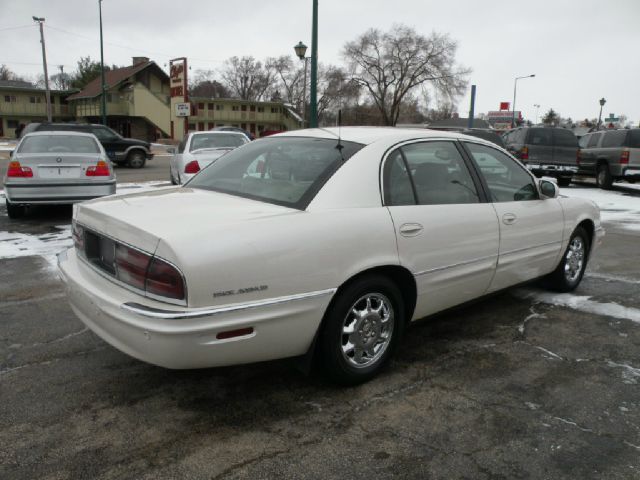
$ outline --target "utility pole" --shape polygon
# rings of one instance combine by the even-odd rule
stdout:
[[[473,128],[474,114],[475,107],[476,85],[471,85],[471,89],[470,110],[469,111],[468,125],[466,126],[470,129]]]
[[[312,27],[312,43],[311,62],[310,85],[310,102],[309,123],[311,128],[318,128],[317,97],[317,86],[318,40],[318,0],[313,0]]]
[[[43,63],[45,84],[46,92],[46,102],[47,118],[48,122],[52,122],[51,100],[49,83],[47,66],[45,41],[44,37],[43,26],[45,19],[44,17],[40,17],[32,16],[32,19],[39,24],[42,48]]]
[[[99,6],[100,37],[100,43],[101,65],[101,123],[106,126],[107,125],[106,116],[106,106],[105,75],[104,64],[103,41],[102,14],[101,7],[102,0],[98,0]]]

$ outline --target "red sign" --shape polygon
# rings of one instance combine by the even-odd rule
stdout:
[[[170,60],[170,85],[171,87],[170,94],[172,98],[179,97],[183,97],[186,101],[187,93],[187,89],[186,87],[187,83],[186,58],[182,58],[178,59]]]
[[[500,111],[509,110],[510,108],[510,102],[500,102]]]

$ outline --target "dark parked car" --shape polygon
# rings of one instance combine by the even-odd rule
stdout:
[[[100,124],[55,123],[42,122],[44,123],[31,123],[26,126],[21,133],[21,136],[37,131],[74,131],[94,134],[98,139],[104,148],[111,161],[118,165],[126,165],[132,168],[141,168],[145,165],[146,161],[152,159],[153,155],[150,151],[150,144],[144,141],[122,137],[112,129]]]
[[[582,137],[580,141],[579,166],[579,175],[596,177],[596,182],[599,187],[605,189],[610,189],[614,181],[626,180],[632,183],[640,179],[640,128],[602,131],[590,133]]]
[[[537,176],[548,176],[556,178],[560,186],[568,186],[573,176],[578,170],[577,160],[578,150],[578,140],[572,131],[563,128],[547,127],[521,127],[509,131],[504,134],[503,139],[509,152],[519,159]]]

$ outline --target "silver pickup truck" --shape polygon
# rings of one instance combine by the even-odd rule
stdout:
[[[610,130],[590,133],[580,138],[579,167],[578,175],[595,177],[597,185],[604,189],[610,189],[614,181],[625,180],[632,183],[640,179],[640,128],[626,129]]]

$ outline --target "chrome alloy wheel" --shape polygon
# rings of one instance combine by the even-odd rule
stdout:
[[[358,368],[368,367],[378,361],[390,345],[395,322],[395,318],[392,303],[385,295],[378,293],[369,293],[359,298],[352,306],[343,321],[341,347],[342,355],[349,365]]]
[[[575,282],[578,278],[582,270],[585,256],[585,244],[583,240],[579,235],[573,238],[565,255],[565,261],[564,272],[566,280],[571,283]]]

